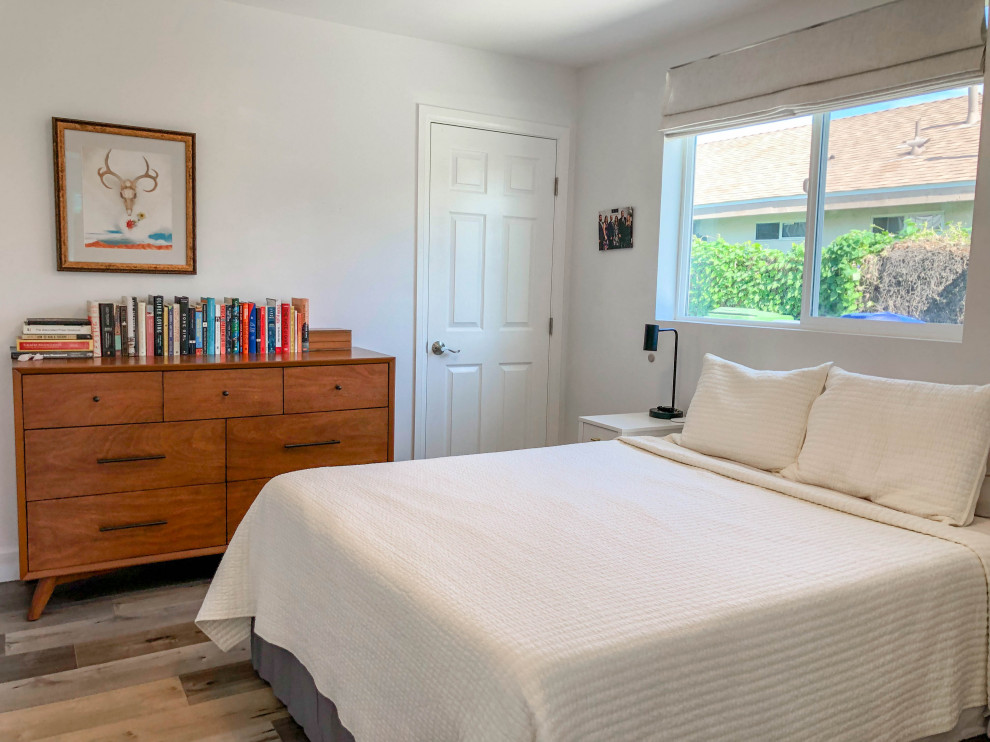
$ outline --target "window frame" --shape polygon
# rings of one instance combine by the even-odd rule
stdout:
[[[689,135],[664,140],[664,164],[668,161],[668,148],[681,147],[680,153],[670,152],[670,161],[682,169],[679,211],[680,219],[676,234],[676,275],[673,320],[680,322],[836,333],[843,334],[961,342],[965,321],[960,325],[871,321],[861,319],[818,316],[811,309],[817,307],[822,245],[819,225],[824,222],[824,198],[818,195],[824,193],[827,168],[820,166],[827,163],[828,132],[831,110],[813,114],[804,244],[805,251],[801,313],[799,319],[791,321],[759,321],[724,318],[697,317],[687,314],[690,277],[690,259],[694,214],[693,200],[697,135]],[[665,237],[665,231],[661,226],[661,242]]]

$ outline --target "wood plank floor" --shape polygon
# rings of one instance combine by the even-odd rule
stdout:
[[[205,557],[166,564],[137,567],[58,587],[40,621],[25,621],[32,586],[17,582],[0,584],[0,741],[105,742],[118,740],[168,742],[305,742],[305,735],[253,669],[247,644],[225,654],[216,649],[192,623],[220,557]]]

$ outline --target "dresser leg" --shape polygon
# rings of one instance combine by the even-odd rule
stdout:
[[[32,621],[36,620],[40,617],[50,598],[57,583],[57,577],[46,577],[39,580],[36,585],[29,610],[27,616],[27,620]]]

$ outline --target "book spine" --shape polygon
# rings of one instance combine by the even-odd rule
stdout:
[[[226,302],[224,308],[225,309],[226,331],[225,336],[226,350],[226,354],[230,356],[233,352],[232,341],[232,326],[233,322],[232,315],[232,305]]]
[[[188,333],[189,329],[188,320],[188,298],[176,295],[175,301],[179,308],[179,327],[180,349],[180,355],[188,355]]]
[[[211,297],[207,297],[204,301],[204,309],[206,316],[205,354],[210,355],[214,355],[215,343],[215,299]]]
[[[131,356],[128,338],[129,326],[128,317],[130,310],[129,304],[125,301],[118,309],[119,323],[121,330],[121,356]]]
[[[103,357],[111,357],[115,355],[114,344],[113,319],[113,305],[109,303],[99,303],[101,345]]]
[[[24,324],[21,331],[25,335],[42,335],[61,334],[82,335],[91,336],[92,332],[92,327],[88,325],[87,326],[65,325],[36,326]]]
[[[146,304],[145,321],[146,344],[145,353],[145,357],[154,357],[154,309],[153,304],[149,305]]]
[[[112,317],[114,332],[114,344],[115,354],[119,356],[122,354],[122,330],[120,321],[121,315],[121,309],[118,305],[114,304],[112,310]]]
[[[213,336],[213,352],[215,356],[221,356],[221,343],[222,339],[221,318],[222,304],[217,305],[214,301],[213,310],[214,331]]]
[[[281,309],[281,351],[284,353],[290,353],[290,336],[291,306],[283,301],[280,305]]]
[[[267,354],[267,307],[262,305],[257,308],[257,312],[258,318],[257,322],[258,326],[258,352],[261,354]]]
[[[92,340],[93,336],[88,333],[83,334],[69,333],[34,333],[21,335],[24,339],[39,340]]]
[[[282,345],[282,303],[280,300],[276,300],[275,309],[275,321],[276,325],[275,330],[275,347],[276,351],[281,351]]]
[[[256,352],[257,327],[256,326],[256,313],[248,309],[248,352],[252,353]]]
[[[195,355],[195,309],[192,305],[188,306],[186,311],[187,319],[187,338],[186,355]]]
[[[203,349],[203,313],[201,307],[197,306],[194,311],[195,311],[195,355],[202,355]]]
[[[17,359],[24,354],[38,356],[44,359],[70,359],[93,358],[95,354],[91,351],[21,351],[11,348],[11,359]]]
[[[274,305],[270,304],[266,308],[266,338],[267,342],[266,349],[268,353],[274,353],[276,345],[276,326],[275,313],[276,309]]]
[[[240,306],[239,299],[233,298],[231,301],[231,351],[234,355],[240,353],[240,312],[239,308]]]
[[[136,296],[130,296],[127,301],[128,319],[128,347],[129,355],[133,357],[138,354],[137,344],[138,324],[137,320],[138,306],[138,301]]]
[[[218,305],[219,319],[219,355],[226,356],[227,352],[227,344],[226,340],[227,336],[227,305],[223,304]]]
[[[173,343],[172,348],[172,353],[173,357],[177,357],[181,355],[181,342],[180,329],[181,325],[180,314],[180,307],[178,303],[173,303],[172,308],[172,318],[171,322]]]
[[[136,356],[141,357],[146,356],[146,345],[147,341],[146,332],[146,323],[145,319],[147,310],[145,302],[139,301],[137,305],[136,328],[135,326],[136,333],[137,351]]]
[[[41,341],[29,339],[18,339],[16,342],[16,348],[20,351],[42,351],[46,350],[59,351],[91,351],[93,348],[93,340],[61,341]]]
[[[164,356],[165,347],[164,342],[164,305],[162,296],[156,294],[153,298],[154,326],[154,356],[159,357]]]
[[[172,348],[171,305],[164,305],[163,310],[163,356],[172,356]]]
[[[208,356],[210,352],[207,344],[208,330],[208,317],[206,305],[201,305],[200,309],[201,313],[200,319],[201,327],[201,353]]]
[[[305,298],[292,298],[293,305],[297,310],[299,314],[298,324],[299,326],[299,340],[298,349],[301,351],[308,351],[309,347],[309,324],[310,320],[309,313],[309,299]]]

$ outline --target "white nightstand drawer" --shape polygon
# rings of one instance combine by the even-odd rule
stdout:
[[[607,415],[583,416],[579,418],[579,442],[584,442],[612,440],[621,436],[653,436],[662,437],[682,430],[684,422],[683,418],[675,420],[665,420],[650,417],[646,412]]]
[[[580,442],[604,441],[611,440],[619,436],[619,432],[591,424],[586,422],[582,422],[581,429],[581,435]]]

